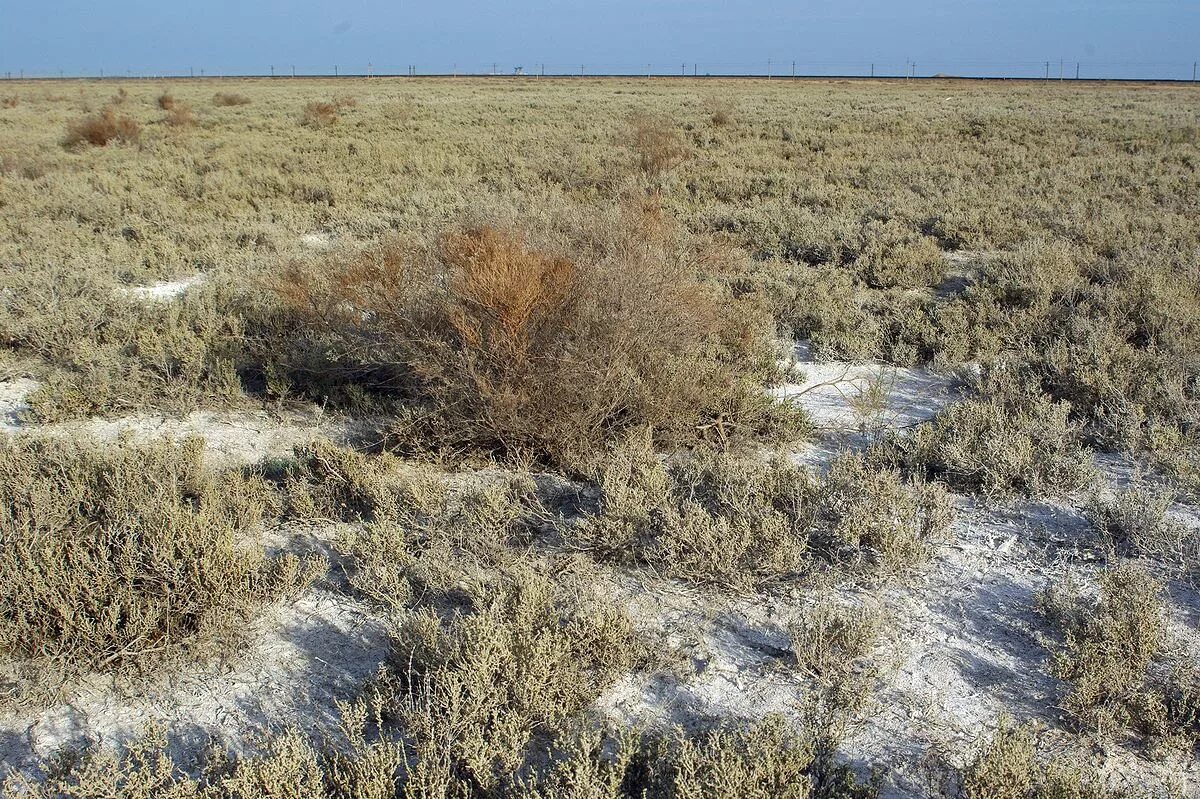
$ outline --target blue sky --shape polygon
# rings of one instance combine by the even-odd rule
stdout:
[[[1069,78],[1080,61],[1084,77],[1191,77],[1191,63],[1200,57],[1200,0],[956,0],[780,2],[769,0],[590,0],[408,3],[373,0],[209,0],[184,3],[167,0],[0,0],[0,73],[53,75],[138,74],[266,74],[273,64],[278,73],[330,73],[337,64],[341,72],[404,72],[411,63],[423,72],[469,71],[510,73],[517,64],[532,72],[544,63],[548,72],[645,72],[679,73],[684,62],[688,72],[764,73],[789,74],[794,59],[803,74],[864,74],[874,62],[879,73],[901,74],[913,60],[918,73],[1043,75],[1047,59],[1056,78],[1060,59]]]

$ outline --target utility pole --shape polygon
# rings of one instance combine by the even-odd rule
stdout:
[[[1045,65],[1045,79],[1048,80],[1049,78],[1049,68],[1050,62],[1046,60]]]
[[[367,66],[368,67],[367,72],[367,76],[368,78],[372,77],[372,64],[370,61]]]
[[[190,78],[194,78],[194,67],[189,67],[189,76]]]
[[[581,64],[580,76],[585,78],[585,65]]]
[[[1063,79],[1063,61],[1060,57],[1060,69],[1059,80],[1062,81]]]
[[[291,74],[294,79],[296,76],[296,69],[294,64],[292,65],[291,66]]]
[[[497,73],[497,63],[494,62],[493,65],[492,75],[495,76]]]
[[[335,77],[339,77],[339,74],[338,65],[334,64],[334,69]]]
[[[274,78],[275,74],[274,66],[272,64],[270,67],[270,73],[272,78]]]
[[[651,64],[647,64],[647,79],[650,79],[651,75]]]
[[[1075,74],[1075,79],[1078,80],[1080,79],[1080,64],[1081,63],[1077,62]]]
[[[1197,77],[1197,63],[1195,60],[1193,64],[1192,81],[1196,83]]]
[[[693,69],[694,67],[693,73],[693,77],[696,77],[698,74],[698,65],[694,62]]]
[[[870,74],[871,78],[875,78],[875,64],[873,63],[872,62],[870,70]]]
[[[771,66],[772,68],[772,63],[771,59],[767,59],[767,79],[770,80],[772,72]]]

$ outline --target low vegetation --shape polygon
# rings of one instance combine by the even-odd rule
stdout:
[[[247,105],[251,102],[250,98],[242,94],[230,92],[217,92],[213,98],[214,105],[224,107]]]
[[[1066,758],[1047,759],[1039,756],[1035,731],[1032,725],[1018,726],[1006,721],[980,749],[963,774],[960,795],[963,799],[1038,799],[1053,797],[1076,799],[1118,799],[1123,795],[1105,788],[1098,777]]]
[[[1147,484],[1136,484],[1112,497],[1093,497],[1088,510],[1088,516],[1103,545],[1118,557],[1149,558],[1185,571],[1200,569],[1200,533],[1168,512],[1174,500],[1173,493]]]
[[[279,369],[299,386],[354,384],[384,399],[404,402],[398,436],[446,447],[525,455],[571,465],[626,431],[648,425],[660,442],[710,440],[720,445],[766,430],[798,429],[799,419],[765,399],[760,388],[773,372],[769,320],[699,279],[689,241],[672,233],[647,231],[647,221],[635,215],[605,217],[600,224],[569,220],[561,226],[530,232],[485,225],[439,236],[427,249],[395,242],[361,253],[290,265],[271,283],[284,311],[263,345],[276,357],[290,358]]]
[[[875,450],[873,458],[940,480],[959,490],[980,492],[992,496],[1062,496],[1085,489],[1096,478],[1090,452],[1082,445],[1077,426],[1070,418],[1070,405],[1045,397],[1019,375],[1006,371],[985,375],[979,395],[949,406],[927,425],[916,428],[910,435],[894,436]]]
[[[749,588],[803,574],[815,564],[832,565],[873,574],[894,574],[924,562],[935,543],[944,539],[952,516],[945,493],[936,485],[905,483],[896,472],[873,470],[860,455],[847,455],[835,462],[825,478],[819,479],[783,460],[765,461],[757,457],[724,453],[702,454],[665,462],[656,455],[645,437],[636,437],[607,454],[595,469],[600,492],[595,512],[562,530],[568,544],[616,561],[647,566],[670,577]]]
[[[1121,565],[1102,573],[1095,599],[1079,596],[1078,587],[1070,583],[1050,590],[1039,598],[1040,610],[1061,635],[1062,643],[1054,654],[1054,673],[1071,686],[1063,705],[1083,727],[1111,737],[1130,727],[1159,747],[1181,746],[1188,751],[1200,743],[1200,671],[1189,659],[1174,652],[1169,640],[1163,585],[1135,566]]]
[[[69,124],[63,144],[68,147],[74,147],[84,144],[95,146],[105,146],[111,143],[135,143],[140,139],[141,131],[139,123],[131,117],[119,114],[110,106],[97,113],[84,117]]]
[[[87,671],[117,671],[186,652],[199,657],[221,649],[257,606],[306,584],[319,564],[287,555],[268,559],[253,537],[270,498],[263,483],[234,474],[217,475],[205,470],[201,458],[202,442],[108,445],[52,439],[21,439],[0,444],[0,656],[31,676],[49,663],[58,679]]]

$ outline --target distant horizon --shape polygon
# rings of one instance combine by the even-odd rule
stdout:
[[[1190,80],[1200,53],[1200,3],[1181,0],[1014,0],[1001,4],[980,0],[926,0],[902,7],[884,0],[845,0],[841,3],[707,0],[565,0],[507,5],[476,0],[421,5],[373,0],[349,0],[337,4],[278,0],[247,3],[225,0],[187,6],[146,0],[113,0],[101,12],[82,0],[54,0],[36,5],[10,2],[0,29],[0,76],[65,77],[188,75],[189,71],[243,76],[298,75],[368,72],[404,75],[414,65],[419,74],[492,73],[512,74],[516,66],[533,75],[545,63],[547,74],[673,75],[790,75],[795,60],[797,76],[868,76],[874,63],[877,75],[906,76],[928,77],[939,73],[959,77],[1038,78],[1063,76],[1100,79]]]

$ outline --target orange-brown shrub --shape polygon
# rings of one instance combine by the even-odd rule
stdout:
[[[251,102],[249,98],[244,95],[233,93],[219,92],[214,95],[213,101],[214,105],[221,106],[236,106],[249,104]]]
[[[302,112],[301,121],[303,125],[311,127],[327,127],[337,121],[340,108],[335,102],[312,101],[306,104]]]
[[[105,108],[100,112],[86,116],[69,124],[64,142],[65,146],[76,146],[84,143],[96,146],[104,146],[113,141],[125,143],[136,142],[140,137],[140,127],[136,120],[126,116],[118,116],[112,108]]]
[[[661,438],[693,441],[707,436],[724,441],[730,434],[758,430],[778,419],[759,387],[774,362],[767,341],[773,326],[758,307],[733,299],[698,277],[696,255],[674,231],[657,235],[635,220],[623,219],[607,229],[582,231],[565,239],[544,236],[536,247],[517,230],[483,226],[447,234],[425,249],[396,242],[319,264],[290,263],[271,284],[285,311],[276,341],[287,341],[301,358],[287,366],[294,380],[313,382],[332,373],[406,401],[407,432],[437,445],[536,455],[565,464],[633,428],[649,427]]]
[[[0,106],[7,108],[14,108],[18,106],[19,102],[19,97],[15,95],[6,96],[0,99]]]
[[[185,104],[175,104],[169,109],[164,121],[170,126],[176,128],[192,127],[195,123],[194,116],[191,107]]]
[[[167,91],[164,91],[157,99],[157,103],[160,109],[168,111],[172,110],[176,104],[175,98]]]
[[[636,112],[629,117],[629,146],[636,156],[638,169],[650,177],[656,177],[673,168],[686,159],[690,153],[680,133],[669,120],[661,116],[644,112]]]

